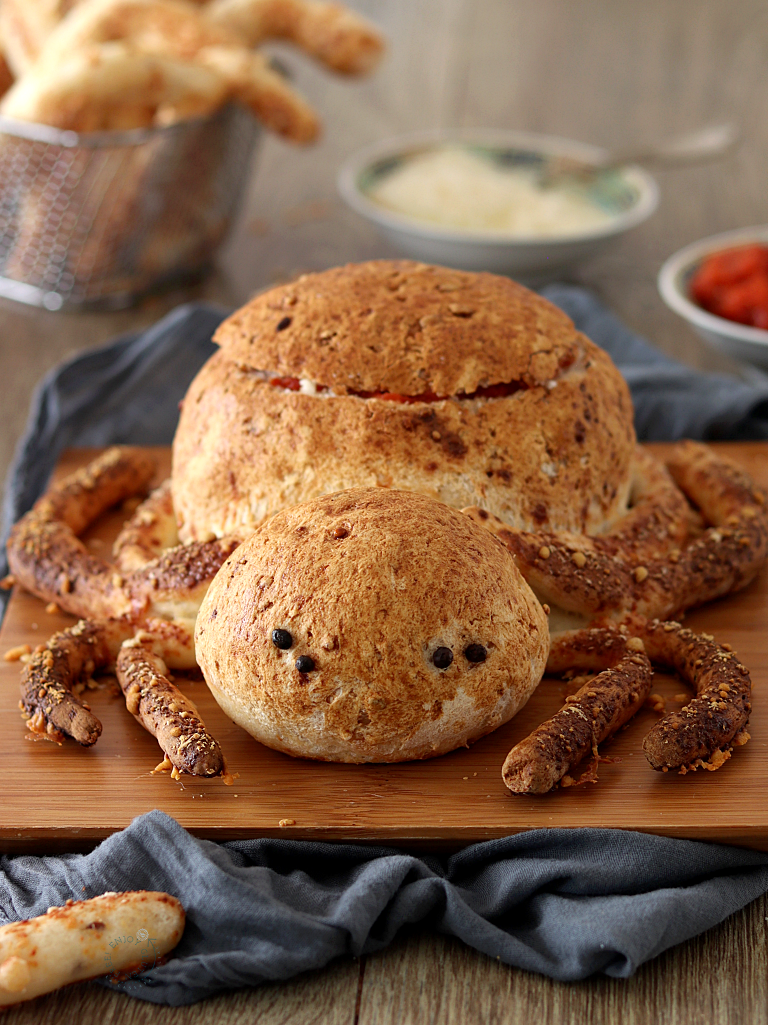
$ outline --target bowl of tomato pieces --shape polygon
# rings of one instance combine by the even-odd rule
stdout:
[[[768,368],[768,225],[722,233],[696,242],[677,252],[664,263],[658,276],[658,286],[662,297],[668,306],[688,321],[705,341],[732,357]]]

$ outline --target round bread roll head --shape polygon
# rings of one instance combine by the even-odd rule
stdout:
[[[227,715],[263,744],[295,756],[341,762],[392,762],[433,757],[471,743],[510,719],[529,697],[543,675],[549,644],[546,616],[506,550],[489,532],[455,510],[417,493],[363,487],[326,496],[279,513],[244,542],[220,569],[204,600],[196,625],[196,656],[212,693]]]
[[[243,537],[274,513],[302,501],[355,486],[385,486],[421,492],[457,508],[478,504],[518,528],[597,532],[614,522],[627,508],[634,437],[632,404],[627,386],[608,356],[577,330],[564,312],[506,277],[458,271],[406,261],[383,261],[345,266],[306,276],[260,295],[223,323],[214,337],[220,348],[195,378],[184,401],[173,450],[173,501],[184,542],[232,534]]]

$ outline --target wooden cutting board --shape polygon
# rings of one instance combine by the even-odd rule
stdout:
[[[422,848],[455,847],[539,827],[619,827],[679,837],[720,841],[768,850],[768,805],[763,792],[768,776],[768,570],[745,591],[690,614],[686,624],[731,644],[751,671],[754,687],[751,739],[719,772],[681,775],[653,773],[640,750],[643,737],[658,715],[646,709],[602,752],[617,761],[600,765],[599,782],[535,797],[511,795],[501,783],[500,771],[505,755],[514,744],[559,707],[567,690],[560,680],[545,680],[525,707],[510,723],[471,747],[431,761],[377,766],[334,765],[294,759],[262,747],[225,717],[201,681],[183,683],[240,776],[230,788],[215,780],[173,782],[167,775],[150,775],[161,756],[155,742],[126,711],[122,697],[108,687],[90,692],[89,701],[105,727],[101,739],[88,751],[68,740],[62,746],[30,739],[18,709],[20,664],[0,661],[0,777],[4,783],[0,805],[0,851],[40,852],[87,849],[150,809],[161,808],[198,836],[222,840],[278,835],[284,838],[363,841]],[[0,634],[0,653],[24,643],[34,646],[73,621],[68,615],[46,613],[44,603],[15,588]],[[717,445],[768,488],[768,443]],[[87,538],[94,551],[106,553],[123,516],[115,514],[105,518]],[[674,708],[685,689],[676,679],[658,676],[654,689]],[[66,473],[95,454],[81,450],[65,454],[58,470]],[[167,474],[170,459],[168,449],[156,449],[159,480]]]

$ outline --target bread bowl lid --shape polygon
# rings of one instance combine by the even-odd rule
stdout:
[[[376,260],[308,274],[257,296],[221,324],[213,339],[230,359],[241,366],[280,377],[304,379],[340,394],[446,397],[471,394],[495,384],[510,384],[520,387],[548,386],[577,362],[598,350],[576,330],[570,318],[550,302],[508,278],[488,273],[467,272],[404,260]]]

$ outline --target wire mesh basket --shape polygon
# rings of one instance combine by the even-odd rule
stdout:
[[[166,127],[81,135],[44,126],[0,118],[0,295],[49,309],[127,306],[147,290],[196,274],[206,266],[225,237],[247,183],[251,155],[259,133],[257,122],[245,108],[232,104],[207,117]]]

